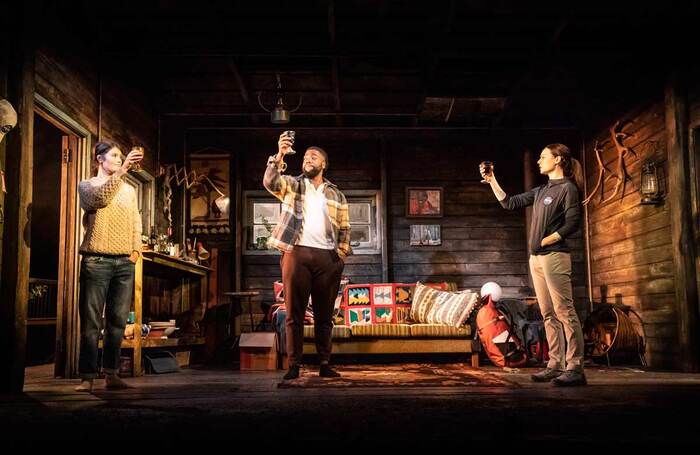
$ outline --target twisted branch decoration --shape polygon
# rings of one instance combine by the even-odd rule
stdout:
[[[196,170],[192,170],[188,172],[185,166],[178,169],[176,163],[161,167],[159,176],[164,176],[164,188],[162,201],[164,206],[163,210],[168,222],[169,231],[172,231],[172,216],[171,212],[172,194],[172,189],[169,183],[174,179],[178,187],[184,185],[185,189],[188,190],[197,185],[202,185],[204,181],[208,182],[212,189],[218,193],[222,197],[226,197],[209,178],[207,174],[198,174]]]

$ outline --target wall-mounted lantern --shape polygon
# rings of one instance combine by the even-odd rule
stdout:
[[[642,196],[641,201],[641,205],[656,205],[663,202],[663,195],[660,189],[658,172],[656,163],[653,161],[649,161],[643,164],[642,168],[640,190]]]

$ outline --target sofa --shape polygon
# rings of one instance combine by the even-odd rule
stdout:
[[[476,312],[475,295],[469,295],[468,299],[459,295],[454,284],[446,283],[374,283],[370,284],[346,284],[339,298],[333,331],[333,353],[362,355],[379,354],[470,354],[472,367],[479,367],[480,342],[474,340],[473,316]],[[315,355],[314,326],[310,324],[304,326],[304,354]],[[284,324],[283,315],[278,315],[275,326],[281,339],[278,345],[284,355]],[[452,316],[452,323],[448,325],[439,314],[431,319],[429,312],[439,304],[443,304],[442,316]],[[460,307],[461,314],[450,313],[449,300],[470,301]],[[420,296],[425,308],[417,308],[413,301],[416,286],[424,290]]]

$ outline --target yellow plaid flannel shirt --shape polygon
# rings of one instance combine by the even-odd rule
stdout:
[[[270,156],[263,181],[264,187],[273,195],[282,202],[281,218],[268,240],[268,245],[278,249],[283,252],[291,251],[301,235],[305,186],[303,175],[293,177],[280,174],[277,161],[275,156]],[[324,178],[324,195],[327,200],[328,213],[333,232],[329,233],[335,241],[337,254],[343,259],[353,253],[350,244],[350,227],[348,205],[345,197],[335,184]]]

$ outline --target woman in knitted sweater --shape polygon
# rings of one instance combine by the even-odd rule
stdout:
[[[81,325],[79,372],[82,382],[75,390],[90,392],[98,372],[98,346],[103,314],[105,319],[102,361],[106,388],[124,388],[128,386],[118,376],[120,361],[120,348],[133,296],[134,266],[139,257],[141,246],[141,221],[134,189],[124,182],[123,178],[133,164],[140,162],[144,155],[139,151],[131,151],[125,159],[117,145],[106,141],[95,144],[95,159],[98,167],[96,177],[80,182],[79,187],[80,204],[84,212],[83,223],[85,234],[80,249],[81,256],[79,312]]]

